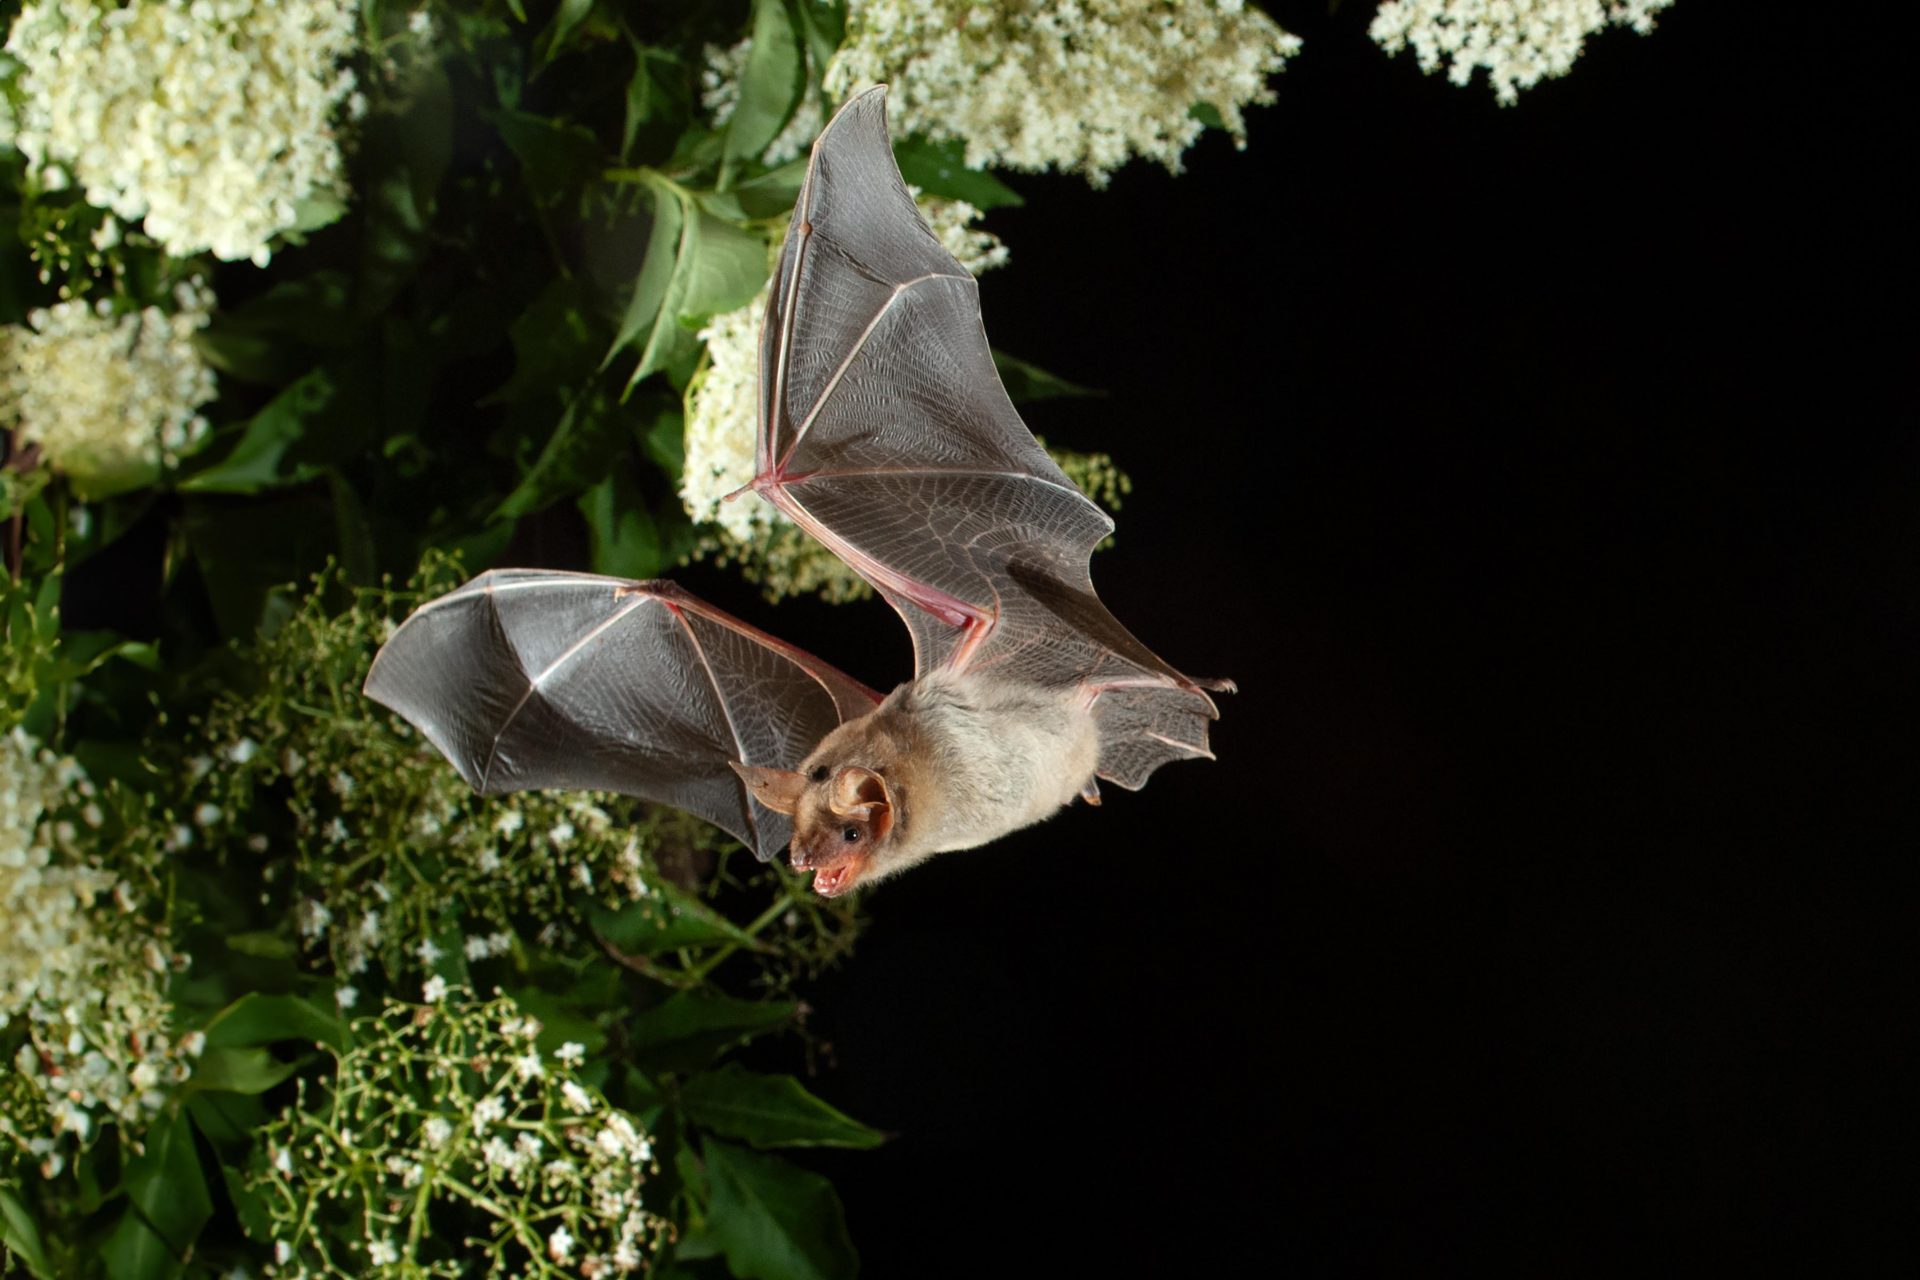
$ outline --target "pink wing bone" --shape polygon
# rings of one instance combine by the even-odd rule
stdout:
[[[995,618],[975,605],[925,583],[910,578],[838,536],[804,507],[788,486],[819,477],[836,478],[840,473],[809,472],[788,477],[777,472],[755,478],[752,487],[805,531],[835,552],[845,563],[898,607],[903,600],[948,624],[968,632],[959,649],[970,653],[992,628]],[[956,657],[948,659],[951,665],[961,666]]]
[[[625,584],[615,591],[616,596],[643,595],[658,598],[675,616],[684,620],[688,613],[704,618],[783,656],[813,679],[832,699],[843,721],[866,714],[882,701],[882,695],[825,663],[813,654],[730,615],[670,583],[651,581]]]

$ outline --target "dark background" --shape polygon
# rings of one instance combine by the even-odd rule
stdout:
[[[1094,576],[1112,610],[1176,666],[1239,680],[1215,733],[1218,764],[1188,764],[986,849],[941,860],[873,893],[871,926],[851,963],[813,987],[823,1095],[898,1136],[881,1151],[815,1157],[841,1188],[869,1276],[1533,1271],[1550,1275],[1686,1262],[1818,1262],[1826,1275],[1887,1267],[1912,1210],[1897,1126],[1913,1065],[1890,1052],[1895,936],[1912,928],[1900,873],[1912,856],[1919,481],[1911,388],[1913,208],[1892,193],[1912,168],[1911,89],[1860,16],[1681,1],[1649,39],[1614,30],[1511,110],[1384,55],[1363,36],[1371,6],[1280,6],[1277,17],[1308,40],[1240,154],[1212,133],[1178,179],[1138,163],[1097,194],[1075,178],[1014,177],[1029,204],[988,218],[1014,259],[982,282],[987,330],[1000,348],[1111,394],[1031,407],[1028,421],[1056,444],[1111,451],[1136,482]],[[848,611],[791,603],[768,624],[881,686],[908,673],[906,636],[879,604]]]

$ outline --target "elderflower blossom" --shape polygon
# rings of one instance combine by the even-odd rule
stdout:
[[[29,312],[26,324],[0,329],[0,421],[17,429],[23,442],[38,445],[49,466],[70,476],[84,492],[136,484],[196,446],[207,435],[208,423],[197,410],[215,395],[215,377],[194,346],[193,336],[208,323],[213,297],[204,286],[184,284],[176,290],[176,308],[171,315],[154,306],[118,314],[110,301],[71,300]]]
[[[348,0],[96,0],[37,0],[21,9],[6,45],[22,67],[14,143],[46,184],[60,187],[71,174],[91,203],[136,221],[173,256],[211,250],[222,259],[268,262],[272,237],[299,224],[311,207],[333,204],[344,196],[343,162],[332,122],[344,103],[358,110],[354,74],[341,63],[355,50],[357,5]]]
[[[43,1172],[52,1177],[64,1161],[50,1140],[69,1133],[83,1147],[109,1122],[140,1126],[164,1104],[169,1088],[186,1079],[205,1038],[172,1041],[163,986],[176,960],[160,950],[132,910],[139,905],[128,886],[78,858],[68,846],[67,824],[51,816],[94,790],[73,760],[55,757],[18,728],[0,737],[0,921],[0,1029],[24,1029],[26,1034],[5,1074],[4,1088],[21,1091],[0,1110],[0,1131],[43,1158]],[[19,1123],[37,1111],[46,1132],[36,1137],[20,1132]]]
[[[963,0],[850,0],[846,39],[827,69],[823,87],[837,99],[877,82],[892,84],[891,112],[897,132],[964,141],[968,166],[1079,171],[1096,187],[1132,156],[1154,159],[1177,172],[1182,154],[1204,128],[1193,108],[1207,103],[1239,146],[1246,142],[1244,107],[1274,101],[1266,82],[1300,48],[1300,41],[1241,0],[1018,0],[997,6]]]
[[[695,521],[716,526],[723,561],[741,560],[744,573],[777,596],[816,592],[835,602],[864,594],[864,585],[842,562],[795,527],[769,504],[742,490],[755,473],[760,327],[768,297],[765,287],[751,304],[713,317],[698,337],[707,344],[708,366],[691,387],[687,401],[681,495],[684,508]],[[1009,251],[995,235],[973,225],[981,211],[965,202],[915,194],[923,216],[943,247],[974,275],[1006,263]]]
[[[708,45],[704,52],[705,65],[701,75],[701,99],[716,128],[725,125],[731,118],[739,98],[739,84],[752,45],[750,36],[729,47]],[[825,123],[824,113],[819,98],[810,92],[803,95],[789,120],[761,153],[761,158],[769,165],[780,165],[805,153]]]
[[[1412,46],[1422,72],[1433,73],[1445,63],[1449,80],[1457,86],[1468,86],[1476,70],[1484,67],[1499,104],[1514,105],[1520,90],[1568,73],[1588,38],[1610,24],[1628,26],[1644,36],[1653,30],[1655,14],[1673,0],[1388,0],[1379,7],[1368,34],[1390,54]]]
[[[444,1007],[392,1004],[381,1016],[360,1019],[324,1100],[309,1097],[303,1080],[297,1102],[270,1125],[264,1141],[277,1156],[247,1175],[267,1208],[275,1238],[289,1242],[276,1264],[312,1276],[420,1276],[430,1242],[416,1242],[392,1206],[436,1220],[447,1213],[473,1224],[469,1239],[484,1256],[486,1274],[546,1274],[544,1262],[564,1263],[584,1275],[632,1274],[644,1269],[673,1228],[647,1205],[658,1169],[650,1137],[640,1122],[575,1077],[575,1062],[557,1059],[540,1073],[521,1070],[541,1027],[503,998],[482,1003],[452,992]],[[320,1219],[353,1225],[364,1262],[327,1251],[309,1224]]]

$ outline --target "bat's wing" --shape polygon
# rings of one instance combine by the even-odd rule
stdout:
[[[913,634],[917,669],[985,670],[1046,686],[1078,684],[1088,688],[1102,731],[1101,776],[1134,788],[1166,760],[1207,755],[1207,724],[1217,714],[1202,685],[1165,664],[1115,620],[1094,594],[1087,559],[1113,524],[1052,462],[1018,416],[994,368],[980,318],[976,283],[931,234],[898,173],[885,125],[884,88],[873,89],[846,104],[817,140],[776,275],[762,334],[760,427],[754,488],[861,574],[897,608]]]
[[[788,846],[789,819],[754,802],[728,762],[791,768],[839,723],[872,710],[880,696],[814,657],[744,624],[665,581],[637,582],[585,574],[509,570],[489,572],[415,610],[381,649],[366,680],[365,693],[411,720],[481,794],[552,788],[612,791],[672,805],[711,821],[768,860]]]

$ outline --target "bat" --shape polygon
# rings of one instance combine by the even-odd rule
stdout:
[[[1127,631],[1095,596],[1087,560],[1114,525],[1055,465],[1022,423],[997,375],[982,326],[976,283],[927,229],[898,171],[886,126],[884,85],[849,100],[817,138],[771,287],[761,338],[756,474],[749,487],[837,554],[895,608],[912,633],[916,677],[884,696],[811,655],[705,603],[671,583],[522,569],[494,570],[416,609],[375,656],[364,692],[412,721],[481,794],[544,788],[602,789],[676,806],[710,821],[768,861],[784,850],[824,897],[869,885],[943,852],[973,848],[1043,819],[1077,798],[1099,804],[1098,778],[1135,790],[1164,762],[1207,757],[1215,693],[1233,683],[1182,676]]]

